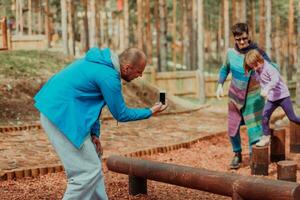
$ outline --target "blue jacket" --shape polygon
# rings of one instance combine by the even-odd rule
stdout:
[[[112,62],[110,49],[105,49],[93,48],[87,52],[85,57],[74,62],[52,77],[48,81],[34,97],[35,103],[35,107],[49,119],[76,147],[80,148],[88,134],[96,134],[99,138],[100,130],[99,117],[104,106],[107,105],[114,118],[121,122],[139,120],[148,118],[153,114],[149,108],[137,109],[128,108],[125,103],[122,95],[120,73],[115,68]]]

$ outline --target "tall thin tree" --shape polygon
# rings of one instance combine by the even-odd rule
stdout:
[[[246,0],[239,0],[240,2],[240,14],[241,12],[240,20],[245,23],[247,20],[247,5]]]
[[[185,45],[186,53],[186,65],[188,70],[193,70],[193,64],[194,45],[197,42],[193,40],[195,39],[194,35],[195,31],[193,29],[194,24],[193,17],[193,10],[192,8],[193,4],[193,0],[186,0],[186,7],[187,19],[186,17],[187,22],[187,26],[186,28],[187,34],[184,35],[188,36],[186,38],[186,47]]]
[[[88,11],[90,14],[88,19],[89,33],[89,47],[97,47],[98,45],[97,39],[96,36],[96,31],[97,27],[96,20],[96,0],[89,0],[88,7]]]
[[[183,26],[181,30],[183,31],[181,31],[182,49],[182,65],[187,66],[187,62],[188,58],[187,59],[188,49],[188,37],[186,37],[188,33],[187,16],[187,4],[186,0],[182,0],[182,26]]]
[[[250,26],[250,30],[252,30],[251,33],[252,40],[256,41],[256,14],[255,5],[256,1],[254,0],[250,0],[250,15],[249,19],[250,23],[249,22]]]
[[[224,36],[223,38],[224,32],[224,12],[223,14],[224,10],[224,1],[222,0],[220,4],[219,11],[218,27],[217,40],[217,56],[218,60],[222,59],[224,43],[223,42]]]
[[[41,34],[42,34],[42,28],[43,30],[42,25],[42,20],[43,20],[42,16],[42,12],[43,8],[42,10],[42,4],[41,0],[39,0],[38,7],[39,8],[38,11],[38,33]]]
[[[89,49],[89,37],[88,20],[88,4],[87,0],[81,0],[82,8],[83,6],[83,11],[82,24],[83,24],[82,28],[82,32],[81,37],[82,35],[82,42],[81,40],[82,45],[82,49],[84,53],[85,52]]]
[[[149,64],[152,64],[152,40],[151,23],[151,15],[150,10],[151,12],[150,4],[150,0],[146,0],[145,3],[145,10],[146,26],[146,51],[149,62]]]
[[[198,50],[198,70],[197,70],[199,81],[199,99],[203,104],[205,101],[205,85],[204,66],[204,36],[203,15],[204,17],[203,10],[203,0],[197,0],[198,13],[197,17],[198,27],[197,25],[198,40],[197,44]]]
[[[192,31],[190,31],[194,34],[192,34],[191,43],[191,63],[192,69],[195,70],[197,69],[197,60],[198,54],[197,41],[198,33],[197,35],[198,17],[198,9],[201,9],[198,7],[199,3],[198,0],[192,0],[192,14],[193,18],[192,25]],[[202,1],[202,5],[203,7],[203,3]]]
[[[49,0],[45,0],[45,10],[44,8],[45,16],[45,30],[46,42],[47,48],[50,48],[51,36],[50,18]]]
[[[31,35],[32,35],[32,0],[28,0],[28,34]]]
[[[141,0],[137,0],[137,31],[138,29],[137,33],[137,37],[138,47],[141,49],[143,49],[143,20],[144,22],[143,13],[143,1]]]
[[[159,8],[159,0],[155,0],[155,4],[154,11],[155,19],[156,35],[156,49],[157,65],[157,69],[158,71],[162,71],[161,65],[161,61],[159,60],[161,60],[160,49],[161,46],[160,41],[160,33],[161,35],[160,29],[160,25]]]
[[[224,2],[224,55],[223,59],[225,59],[227,49],[229,48],[229,36],[230,38],[229,33],[229,4],[228,0],[223,0]]]
[[[173,42],[172,47],[172,53],[174,68],[172,69],[176,70],[177,55],[176,40],[177,32],[176,28],[177,20],[177,0],[173,0],[173,15],[172,32],[172,37],[173,41],[171,42]]]
[[[68,43],[69,51],[70,55],[74,56],[75,54],[75,46],[74,29],[74,5],[72,0],[68,0],[67,4],[68,16],[68,34],[69,38]]]
[[[298,57],[297,61],[297,65],[296,82],[296,105],[299,106],[300,106],[300,58],[299,60],[300,52],[300,1],[298,1],[298,5],[297,8],[298,12],[297,19],[297,50],[297,57]]]
[[[266,42],[266,52],[271,58],[271,22],[272,24],[271,17],[271,0],[265,0],[266,16],[266,30],[265,34]]]
[[[232,24],[238,23],[236,22],[238,21],[237,14],[237,0],[232,0],[232,13],[231,18]],[[228,3],[229,5],[229,2]]]
[[[265,30],[265,0],[259,0],[259,15],[260,19],[259,30],[259,43],[262,48],[265,48],[265,35],[266,37]]]
[[[61,16],[62,32],[63,46],[63,50],[64,54],[68,55],[69,54],[68,41],[67,23],[67,4],[66,0],[60,0],[61,8]]]
[[[289,0],[289,9],[288,26],[288,56],[287,54],[288,61],[288,65],[286,69],[287,69],[287,79],[290,80],[292,79],[293,70],[294,66],[294,63],[295,59],[293,50],[294,46],[293,44],[294,42],[294,0]]]
[[[159,28],[160,34],[160,48],[159,50],[160,54],[160,67],[162,71],[166,71],[167,69],[167,15],[166,8],[167,4],[166,0],[159,0],[159,10],[160,26],[160,30]]]
[[[124,41],[124,46],[127,47],[129,46],[129,9],[128,0],[124,0],[124,8],[123,12],[124,16],[124,37],[125,43]]]

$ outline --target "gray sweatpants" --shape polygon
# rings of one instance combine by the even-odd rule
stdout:
[[[63,200],[107,200],[108,198],[106,193],[105,188],[102,171],[101,162],[99,158],[93,143],[89,135],[84,142],[84,143],[80,149],[77,149],[42,113],[41,116],[41,123],[48,137],[60,159],[62,162],[67,175],[68,181],[67,188],[64,195]]]

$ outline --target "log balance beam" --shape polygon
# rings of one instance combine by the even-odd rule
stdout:
[[[244,176],[232,173],[221,172],[203,169],[164,163],[155,161],[144,160],[120,156],[110,156],[107,160],[106,164],[109,170],[120,173],[129,175],[129,195],[147,194],[147,179],[185,187],[208,192],[220,195],[232,197],[233,200],[283,200],[300,200],[300,185],[296,183],[291,182],[267,179],[259,177],[248,176]]]

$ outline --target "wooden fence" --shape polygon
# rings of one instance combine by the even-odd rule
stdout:
[[[196,71],[184,71],[162,72],[158,72],[152,67],[147,67],[143,75],[143,79],[155,85],[159,88],[166,91],[170,94],[177,95],[175,96],[192,97],[197,98],[201,87],[199,87],[199,80]],[[218,75],[210,75],[205,77],[205,93],[207,98],[215,98],[215,94],[217,86]],[[288,84],[291,95],[294,100],[296,88],[296,81],[289,81]],[[229,76],[226,81],[224,85],[224,93],[225,97],[228,93],[229,84],[231,80],[231,76]]]
[[[7,22],[6,17],[0,17],[0,50],[8,50],[8,49],[12,50],[27,49],[25,50],[47,49],[47,45],[46,36],[44,35],[12,35],[9,28],[7,26]]]
[[[199,79],[196,71],[185,71],[163,72],[156,72],[153,67],[147,67],[143,75],[143,79],[155,85],[161,89],[165,90],[169,93],[177,96],[190,97],[198,97],[201,87],[199,87]],[[205,76],[205,93],[207,98],[214,98],[217,86],[218,76],[216,75]],[[229,77],[224,85],[224,94],[227,96],[229,83],[232,77]]]

